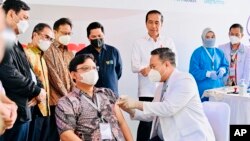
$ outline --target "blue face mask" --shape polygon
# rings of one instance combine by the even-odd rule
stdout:
[[[206,47],[214,47],[215,45],[215,38],[212,38],[208,39],[204,39],[203,42],[203,46]]]

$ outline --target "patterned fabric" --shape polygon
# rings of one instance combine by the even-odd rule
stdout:
[[[46,97],[46,103],[39,103],[38,106],[43,116],[48,116],[50,115],[49,102],[49,92],[50,94],[49,88],[48,71],[48,69],[45,61],[43,56],[43,52],[36,47],[31,44],[28,44],[26,48],[24,48],[25,53],[30,63],[33,70],[36,75],[41,81],[47,94]]]
[[[81,91],[77,88],[74,88],[73,91],[66,96],[60,99],[56,108],[56,121],[58,128],[60,134],[67,130],[73,130],[82,140],[87,141],[97,141],[101,140],[99,125],[101,121],[97,111],[92,105],[87,102],[83,95],[84,95],[91,100],[94,101],[96,100],[96,95],[98,95],[99,102],[101,109],[100,107],[101,114],[107,122],[111,124],[111,128],[113,136],[118,141],[125,141],[124,137],[118,123],[117,119],[113,110],[113,107],[117,99],[115,95],[110,89],[104,88],[94,88],[94,94],[92,98],[85,93]]]
[[[68,51],[67,46],[60,45],[56,40],[55,42],[51,44],[50,48],[44,52],[44,57],[47,64],[48,69],[49,73],[50,91],[50,105],[56,105],[58,101],[58,99],[62,97],[63,96],[67,95],[68,92],[70,92],[74,85],[74,83],[70,76],[70,74],[68,68],[69,63],[72,59],[73,57],[73,53],[70,51]]]
[[[227,86],[235,86],[237,84],[236,77],[237,62],[237,54],[238,50],[232,50],[230,56],[231,56],[230,65],[230,69],[234,70],[234,72],[230,71],[229,72],[229,77],[227,82]],[[234,74],[231,74],[232,73]]]

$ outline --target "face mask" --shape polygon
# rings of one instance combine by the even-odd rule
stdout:
[[[214,47],[215,43],[215,38],[212,38],[208,39],[204,39],[203,42],[203,46],[206,47]]]
[[[2,32],[2,36],[5,42],[5,47],[10,48],[12,48],[16,41],[16,34],[10,29],[6,29]]]
[[[50,47],[51,43],[50,41],[43,40],[39,40],[38,43],[38,47],[43,51],[45,51]]]
[[[71,39],[72,38],[68,35],[64,35],[59,37],[59,42],[64,45],[68,45]]]
[[[161,80],[161,76],[160,72],[154,69],[151,69],[148,75],[149,80],[153,82],[160,82]]]
[[[89,85],[95,85],[97,82],[99,78],[97,70],[91,69],[93,70],[91,70],[87,72],[81,73],[80,75],[82,79],[81,78],[81,82]]]
[[[29,26],[29,24],[27,20],[20,20],[17,24],[17,26],[19,34],[25,33]]]
[[[104,40],[102,38],[99,38],[91,40],[91,44],[92,46],[102,48],[104,44]]]
[[[235,36],[231,36],[229,37],[230,39],[231,44],[236,44],[240,43],[240,39],[241,40],[239,37]]]

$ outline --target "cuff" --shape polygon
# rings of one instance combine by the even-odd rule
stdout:
[[[33,97],[35,97],[39,95],[41,91],[41,88],[37,86],[35,86],[35,89],[33,93]]]
[[[211,71],[207,71],[206,73],[206,77],[210,77],[211,73]]]
[[[223,67],[218,70],[221,72],[223,72],[223,74],[226,73],[226,69]]]

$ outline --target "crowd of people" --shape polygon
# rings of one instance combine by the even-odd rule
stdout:
[[[151,10],[146,14],[145,23],[147,31],[145,36],[136,40],[132,49],[131,58],[131,67],[133,72],[138,74],[138,100],[119,94],[118,87],[118,81],[122,75],[122,61],[118,48],[106,44],[103,24],[96,22],[90,23],[87,28],[87,34],[90,44],[74,55],[67,47],[71,39],[73,25],[70,19],[63,17],[54,22],[53,28],[46,23],[38,23],[33,29],[30,42],[24,48],[19,41],[18,34],[24,34],[29,27],[30,7],[22,0],[7,0],[1,5],[0,14],[0,112],[0,141],[76,141],[80,140],[89,141],[109,140],[114,141],[132,141],[133,137],[122,111],[127,112],[132,120],[140,120],[137,133],[137,141],[172,141],[187,140],[212,141],[216,140],[212,129],[202,107],[202,102],[209,99],[202,96],[205,90],[220,87],[238,85],[243,79],[248,87],[250,83],[250,48],[240,42],[243,37],[243,27],[239,24],[233,24],[229,29],[229,42],[218,47],[215,46],[216,38],[216,32],[209,27],[204,29],[201,34],[202,45],[193,51],[190,61],[189,72],[178,71],[178,55],[173,39],[162,36],[161,29],[165,18],[159,10]]]

